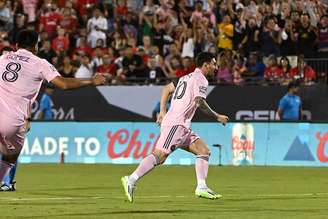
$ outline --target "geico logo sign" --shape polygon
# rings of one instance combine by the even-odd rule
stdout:
[[[238,120],[278,120],[278,114],[276,111],[272,110],[253,110],[255,111],[249,110],[241,110],[236,113],[235,119]],[[305,120],[311,120],[311,112],[307,110],[304,110],[303,112],[303,116]]]

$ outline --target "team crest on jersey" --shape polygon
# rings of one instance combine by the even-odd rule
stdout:
[[[200,86],[199,88],[199,92],[205,94],[207,94],[207,87],[203,86]]]

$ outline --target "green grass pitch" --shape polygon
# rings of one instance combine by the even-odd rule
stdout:
[[[18,165],[17,192],[9,193],[0,193],[0,218],[6,219],[17,218],[80,218],[117,218],[121,219],[132,218],[150,218],[154,219],[183,218],[191,219],[195,218],[241,218],[245,219],[264,218],[276,218],[280,219],[299,218],[309,219],[320,218],[324,219],[328,218],[328,168],[274,167],[223,167],[211,166],[209,172],[208,185],[214,190],[224,195],[222,200],[207,200],[194,197],[195,181],[194,166],[160,166],[140,181],[135,192],[135,200],[132,204],[125,201],[120,181],[120,177],[131,172],[137,166],[127,165],[108,165],[34,164],[32,165]]]

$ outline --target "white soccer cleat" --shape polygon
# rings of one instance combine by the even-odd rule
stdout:
[[[196,188],[195,193],[196,196],[199,197],[213,200],[222,198],[222,195],[219,194],[215,192],[209,188],[205,188],[201,189]]]

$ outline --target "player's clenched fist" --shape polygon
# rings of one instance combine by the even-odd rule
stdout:
[[[229,118],[228,116],[218,114],[217,117],[217,121],[223,124],[224,125],[228,122]]]
[[[92,84],[95,86],[102,85],[106,83],[106,77],[100,74],[95,74],[92,78]]]

